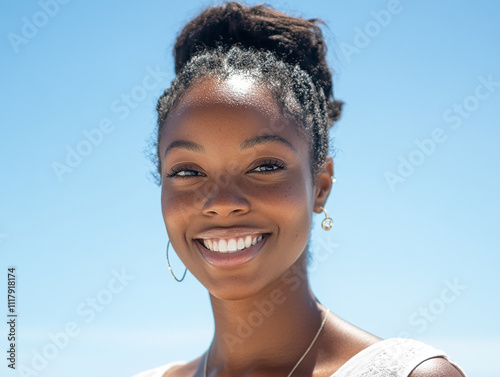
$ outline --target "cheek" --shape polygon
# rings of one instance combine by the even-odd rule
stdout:
[[[289,180],[285,182],[275,183],[271,185],[263,185],[251,191],[251,199],[254,204],[259,205],[263,204],[271,209],[274,207],[279,207],[283,210],[288,211],[293,209],[294,207],[303,206],[308,202],[308,191],[303,182],[293,179],[295,180]]]
[[[187,215],[190,215],[194,213],[199,213],[204,202],[213,195],[217,193],[222,182],[212,182],[204,183],[196,180],[192,180],[179,186],[173,184],[169,185],[167,182],[162,188],[162,211],[165,215],[166,212],[183,212]]]
[[[181,192],[172,190],[162,186],[161,205],[162,213],[166,228],[169,232],[169,236],[173,236],[175,234],[179,234],[179,229],[184,229],[189,222],[189,217],[192,212],[194,193],[186,190]]]
[[[309,238],[314,201],[311,177],[307,173],[307,169],[302,169],[300,173],[294,174],[293,179],[289,183],[275,199],[276,207],[279,211],[278,215],[283,225],[280,229],[280,233],[285,236],[287,245],[292,249],[296,249],[299,253],[303,251]]]
[[[269,245],[271,252],[267,256],[265,267],[262,268],[263,275],[267,277],[271,277],[282,274],[300,258],[307,246],[310,234],[312,215],[312,207],[311,188],[306,179],[300,174],[296,174],[293,179],[287,181],[282,184],[265,188],[260,191],[260,199],[256,196],[253,203],[258,203],[254,209],[275,223],[275,228],[277,231],[274,238],[274,243]]]
[[[191,183],[191,186],[184,185],[180,188],[173,184],[166,183],[162,186],[161,201],[162,213],[167,231],[173,237],[179,234],[184,234],[185,230],[192,224],[193,219],[201,215],[203,204],[215,193],[217,193],[217,183],[212,183],[200,184],[200,182]]]
[[[281,180],[268,185],[264,185],[256,190],[257,191],[255,198],[272,205],[273,206],[279,206],[288,211],[305,207],[311,207],[311,203],[313,202],[312,181],[308,169],[303,166],[298,166],[287,172],[288,173]]]
[[[281,233],[286,232],[288,237],[293,240],[301,236],[301,234],[309,232],[313,207],[312,186],[308,179],[311,179],[300,172],[295,172],[290,179],[276,184],[260,187],[254,194],[251,199],[254,208],[260,212],[265,212],[269,213],[269,217],[275,220],[280,228]]]

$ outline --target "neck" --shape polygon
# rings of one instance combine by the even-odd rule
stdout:
[[[239,300],[222,300],[210,295],[214,315],[215,333],[208,357],[208,369],[212,375],[227,375],[244,375],[248,373],[259,375],[264,375],[279,368],[280,373],[290,372],[310,345],[321,324],[325,314],[324,309],[317,301],[310,288],[304,262],[300,260],[279,279],[254,296]],[[301,363],[302,368],[308,365],[305,358]]]

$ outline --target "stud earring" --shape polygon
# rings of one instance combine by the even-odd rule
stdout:
[[[325,213],[325,218],[322,222],[322,228],[325,230],[330,230],[333,226],[333,221],[328,215],[326,210],[322,207],[319,208]]]
[[[181,282],[184,278],[187,272],[187,266],[184,273],[181,279],[178,279],[174,274],[170,265],[169,260],[168,253],[170,244],[170,240],[169,240],[167,245],[166,256],[168,267],[172,275],[176,281]]]
[[[336,179],[333,175],[331,178],[332,183],[335,183],[336,181]]]

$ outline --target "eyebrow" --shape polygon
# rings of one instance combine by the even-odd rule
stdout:
[[[242,150],[250,148],[258,145],[276,142],[280,143],[296,153],[295,147],[286,139],[278,135],[260,135],[248,139],[244,141],[240,144],[239,149]],[[192,141],[181,139],[172,142],[166,149],[164,155],[164,159],[169,152],[173,149],[177,148],[184,149],[199,153],[204,153],[205,149],[202,145]]]

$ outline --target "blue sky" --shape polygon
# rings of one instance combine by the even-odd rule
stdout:
[[[3,2],[0,6],[1,95],[0,166],[0,265],[6,287],[8,266],[17,267],[17,363],[36,372],[35,376],[126,376],[170,361],[195,359],[208,348],[214,328],[207,291],[189,273],[181,285],[172,279],[165,262],[166,234],[160,210],[160,189],[147,178],[152,167],[143,153],[155,124],[155,100],[174,78],[171,52],[178,30],[210,2],[196,1],[93,2],[44,0],[37,2]],[[473,377],[500,377],[497,355],[500,348],[500,274],[499,190],[500,88],[500,3],[493,1],[342,1],[268,1],[277,8],[305,18],[320,17],[327,22],[328,59],[335,72],[335,95],[346,103],[343,116],[333,130],[336,182],[326,207],[336,224],[328,234],[321,229],[320,215],[314,217],[312,240],[317,262],[311,270],[311,284],[319,300],[345,319],[381,337],[410,336],[446,350]],[[7,348],[6,313],[1,326],[1,349]],[[2,376],[29,375],[9,370],[4,359],[0,366]],[[183,271],[179,261],[173,260],[174,270]]]

